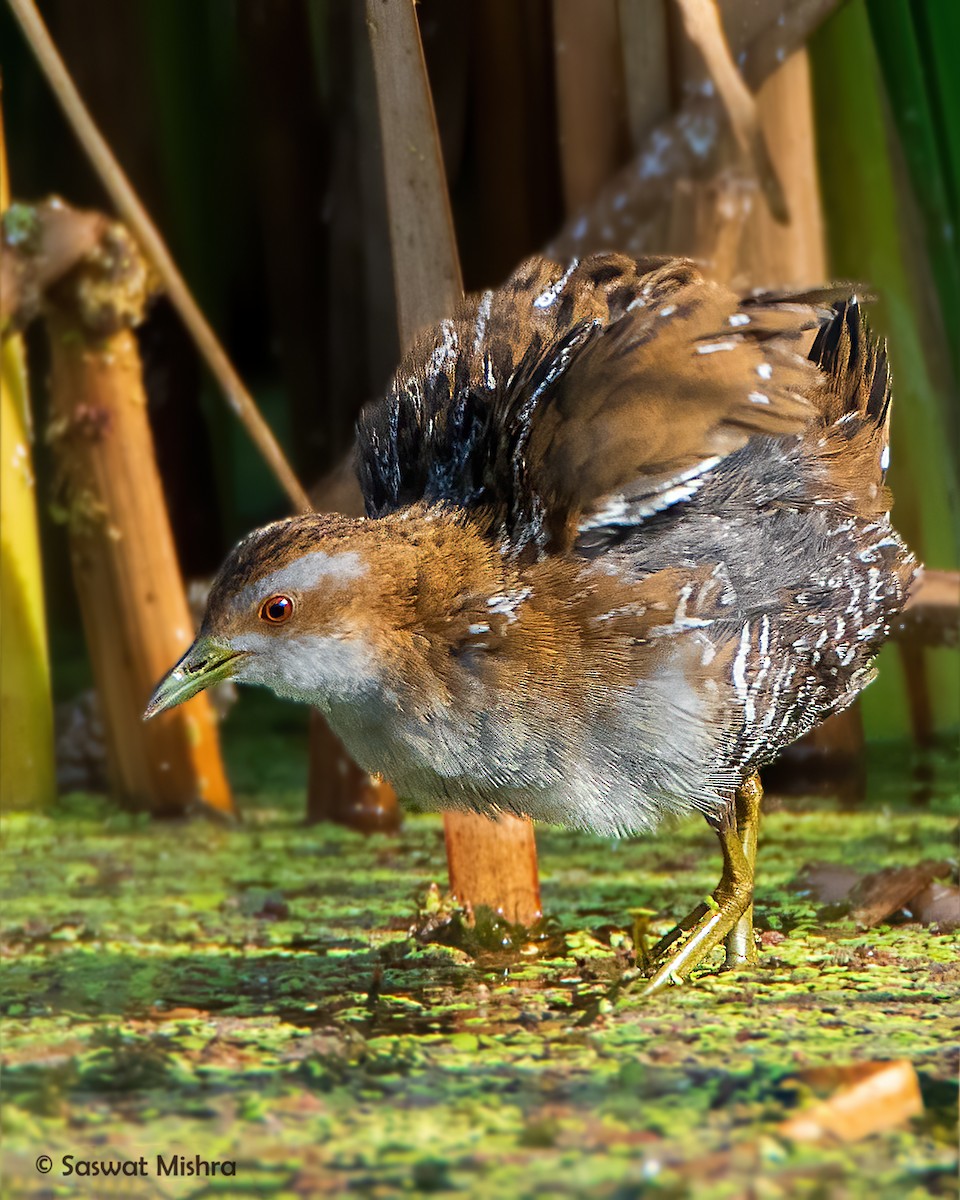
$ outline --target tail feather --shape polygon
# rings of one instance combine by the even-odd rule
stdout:
[[[832,314],[825,316],[808,356],[824,373],[825,385],[821,394],[821,427],[827,434],[821,455],[830,463],[830,478],[841,503],[848,505],[853,501],[863,512],[887,510],[891,500],[884,484],[889,458],[889,425],[891,409],[891,380],[885,344],[872,338],[856,295],[833,304]]]
[[[890,374],[885,344],[871,337],[857,295],[833,304],[832,315],[822,324],[808,356],[830,379],[830,402],[824,416],[828,424],[834,424],[848,414],[856,414],[886,435],[890,410]]]

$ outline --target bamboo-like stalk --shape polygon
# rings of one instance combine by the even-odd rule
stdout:
[[[0,799],[5,809],[43,807],[51,802],[55,794],[52,704],[34,475],[32,464],[32,432],[23,345],[19,336],[9,336],[0,347],[0,577]],[[2,120],[0,113],[0,213],[9,207],[9,190]]]
[[[381,124],[401,343],[409,344],[418,329],[450,312],[462,292],[458,257],[434,114],[412,0],[367,0],[366,13],[373,51]],[[533,824],[505,816],[496,821],[472,814],[449,813],[444,816],[451,890],[463,902],[500,909],[509,920],[530,925],[541,915]]]
[[[153,452],[137,345],[132,328],[142,316],[148,270],[123,226],[110,225],[94,257],[80,267],[49,296],[45,305],[51,356],[51,417],[48,436],[56,455],[61,507],[68,526],[72,564],[96,685],[103,708],[110,775],[114,791],[127,802],[160,813],[181,813],[197,802],[226,814],[234,810],[221,759],[215,717],[206,693],[148,725],[140,717],[151,688],[191,640],[192,626]]]

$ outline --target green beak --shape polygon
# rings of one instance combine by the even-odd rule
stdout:
[[[234,673],[238,660],[246,656],[247,651],[238,651],[216,643],[207,637],[199,637],[180,660],[161,681],[154,692],[144,712],[145,721],[164,711],[177,706],[212,685],[230,678]]]

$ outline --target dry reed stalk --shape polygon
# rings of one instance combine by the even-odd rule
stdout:
[[[449,312],[462,294],[458,257],[439,143],[413,0],[367,0],[366,11],[372,46],[382,133],[399,327],[402,344],[408,345],[419,329]],[[495,821],[473,814],[447,813],[444,818],[451,892],[470,906],[484,905],[503,912],[510,921],[531,925],[541,914],[534,835],[531,822],[504,816]]]
[[[735,140],[744,158],[751,163],[765,195],[771,212],[781,224],[789,220],[786,200],[761,127],[756,101],[733,60],[721,21],[717,0],[677,0],[687,37],[695,44],[708,70],[711,82],[722,102]]]
[[[210,700],[206,693],[148,725],[140,717],[151,688],[191,640],[192,626],[153,452],[137,345],[132,329],[140,320],[147,293],[147,270],[129,234],[119,225],[110,225],[95,254],[48,294],[45,306],[51,354],[51,415],[48,436],[56,455],[61,508],[68,527],[72,564],[94,675],[103,710],[112,786],[124,800],[162,814],[181,813],[197,801],[223,814],[235,811],[220,756],[216,723]]]
[[[617,1],[597,0],[586,6],[579,0],[553,0],[554,41],[558,127],[565,205],[568,213],[589,202],[628,156],[630,143],[625,108],[625,96]]]
[[[32,429],[24,350],[20,336],[6,337],[0,347],[0,600],[0,799],[4,809],[37,808],[47,806],[55,796],[52,701],[34,476],[32,461]],[[0,213],[5,213],[10,202],[2,118],[0,113]]]
[[[780,181],[790,213],[790,220],[786,229],[764,205],[755,205],[741,243],[739,268],[748,284],[793,286],[814,285],[828,279],[828,265],[816,157],[816,146],[809,64],[806,50],[800,49],[790,56],[779,69],[767,78],[757,94],[757,108],[764,140],[770,151],[773,167]]]

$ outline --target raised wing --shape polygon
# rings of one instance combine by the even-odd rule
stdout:
[[[635,525],[647,515],[688,498],[716,463],[755,435],[780,436],[802,430],[817,414],[823,375],[806,356],[824,315],[820,305],[835,293],[736,296],[731,290],[704,279],[693,262],[681,259],[635,259],[603,253],[565,267],[541,258],[528,260],[500,289],[466,301],[455,315],[421,337],[402,362],[388,395],[360,416],[358,469],[369,515],[377,516],[415,502],[445,502],[488,513],[491,533],[521,552],[538,554],[568,550],[583,531],[620,524]]]

